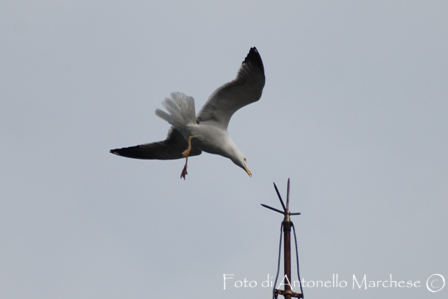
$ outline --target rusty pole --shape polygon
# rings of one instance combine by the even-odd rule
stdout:
[[[260,204],[264,207],[282,214],[284,215],[284,219],[282,223],[284,239],[284,279],[283,277],[284,290],[275,289],[275,299],[277,296],[277,294],[283,295],[285,299],[291,299],[291,297],[299,298],[303,298],[303,294],[299,293],[293,292],[291,288],[291,251],[290,236],[292,223],[290,219],[290,215],[300,215],[300,213],[291,213],[289,209],[290,180],[288,178],[287,193],[287,197],[286,206],[285,206],[277,187],[274,182],[274,186],[281,204],[283,208],[283,212],[279,210],[263,204]]]
[[[290,221],[285,219],[283,222],[284,242],[284,268],[285,282],[284,295],[285,299],[291,299],[292,292],[290,284],[291,282],[291,258],[290,241],[291,223]]]
[[[287,283],[285,286],[285,296],[284,294],[285,299],[291,299],[292,292],[290,282],[291,284],[291,259],[290,238],[291,226],[289,206],[290,185],[290,181],[288,178],[287,189],[287,193],[286,208],[284,212],[285,217],[283,222],[284,242],[284,272]]]

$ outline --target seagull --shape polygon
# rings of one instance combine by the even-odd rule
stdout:
[[[130,158],[168,160],[185,158],[185,164],[180,177],[185,180],[187,172],[188,157],[200,155],[202,151],[212,154],[216,154],[228,158],[235,164],[245,170],[249,176],[253,176],[247,165],[245,156],[236,145],[230,136],[227,129],[232,115],[239,109],[260,99],[265,82],[264,68],[262,60],[257,49],[253,46],[242,63],[234,80],[223,85],[213,92],[196,117],[194,99],[180,92],[171,93],[171,97],[166,99],[161,103],[167,112],[157,109],[155,113],[171,125],[166,139],[158,142],[148,143],[130,147],[109,150],[113,154]]]

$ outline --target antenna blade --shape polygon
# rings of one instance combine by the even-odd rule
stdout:
[[[289,210],[290,193],[290,180],[288,177],[287,188],[287,196],[286,209]]]
[[[282,199],[277,187],[275,183],[274,182],[274,186],[279,199],[284,210],[286,212],[287,210]]]
[[[295,213],[290,213],[290,215],[301,215],[301,213],[297,212]]]
[[[266,208],[270,209],[279,213],[283,214],[285,213],[279,210],[263,204],[260,205]]]

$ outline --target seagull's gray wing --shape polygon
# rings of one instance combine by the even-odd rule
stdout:
[[[264,68],[262,60],[256,48],[253,46],[243,62],[238,72],[236,79],[220,87],[211,95],[206,103],[199,113],[197,119],[199,123],[210,121],[216,122],[216,125],[226,129],[232,115],[239,109],[260,99],[265,82]]]
[[[165,160],[185,158],[183,157],[182,152],[187,149],[188,145],[187,141],[186,141],[178,130],[172,127],[171,127],[168,133],[167,139],[163,141],[145,144],[129,147],[118,149],[113,149],[109,151],[113,154],[130,158],[143,159],[152,159]],[[193,147],[189,155],[189,156],[193,156],[200,155],[202,151],[197,148]]]

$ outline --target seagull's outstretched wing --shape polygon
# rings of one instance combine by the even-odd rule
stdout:
[[[199,113],[197,119],[199,123],[210,121],[216,122],[216,125],[226,129],[232,115],[239,109],[260,99],[265,82],[264,68],[262,60],[256,48],[253,47],[243,62],[238,72],[236,79],[220,87],[211,95],[206,103]]]
[[[188,145],[187,141],[183,137],[179,131],[172,127],[171,127],[166,140],[152,143],[145,144],[129,147],[118,149],[109,150],[110,152],[117,155],[126,157],[130,158],[143,159],[152,159],[165,160],[185,158],[183,157],[182,152],[187,149]],[[190,156],[195,156],[201,154],[201,150],[193,147],[189,155]]]

